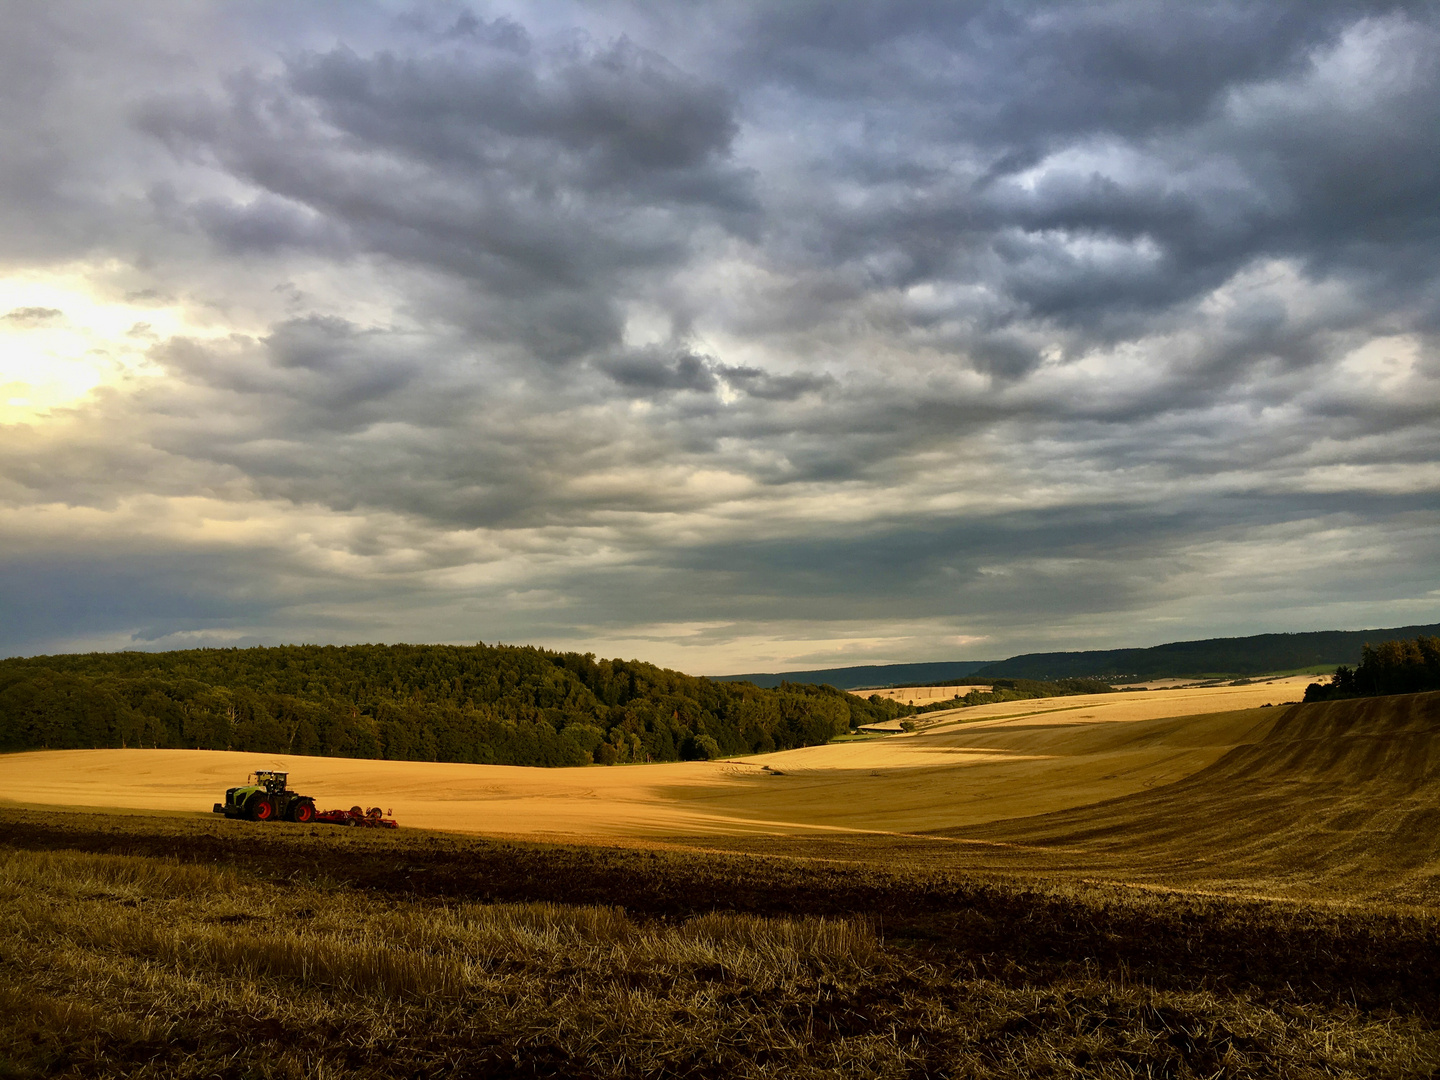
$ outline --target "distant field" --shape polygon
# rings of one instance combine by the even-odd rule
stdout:
[[[866,699],[875,694],[909,705],[922,705],[937,701],[945,701],[977,691],[988,694],[993,688],[988,685],[955,685],[953,686],[929,686],[895,687],[885,689],[853,690],[849,692]]]

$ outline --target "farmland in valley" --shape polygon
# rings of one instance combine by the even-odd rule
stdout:
[[[506,835],[618,837],[854,831],[917,831],[955,827],[1095,802],[1179,778],[1206,765],[1271,720],[1268,710],[1253,717],[1241,710],[1301,696],[1304,679],[1269,684],[1160,692],[1139,692],[1005,702],[922,717],[929,725],[921,733],[726,759],[611,768],[554,769],[191,750],[72,750],[0,756],[0,791],[17,803],[202,812],[253,768],[289,769],[293,783],[323,805],[382,804],[409,826]],[[1178,717],[1224,712],[1222,718],[1176,723]]]
[[[658,1076],[1429,1076],[1440,1064],[1434,971],[1440,962],[1440,693],[1296,705],[1304,679],[1020,701],[925,715],[923,731],[723,760],[564,770],[153,749],[45,751],[0,756],[0,899],[7,911],[0,1059],[14,1076],[379,1076],[395,1074]],[[227,786],[251,768],[282,768],[323,806],[380,803],[406,825],[399,833],[226,820],[205,811]]]
[[[986,684],[971,685],[927,686],[893,687],[873,690],[865,689],[849,691],[857,697],[866,698],[874,694],[910,705],[923,705],[939,701],[948,701],[972,692],[988,692],[994,688]]]

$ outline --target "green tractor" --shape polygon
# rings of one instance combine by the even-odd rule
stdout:
[[[227,789],[225,803],[214,803],[213,812],[223,814],[228,818],[247,818],[254,821],[285,820],[301,823],[309,823],[315,819],[316,811],[313,799],[288,790],[288,773],[270,770],[257,770],[248,777],[245,785]]]

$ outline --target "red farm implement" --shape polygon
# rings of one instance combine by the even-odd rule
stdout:
[[[227,789],[225,803],[214,803],[214,812],[233,818],[246,818],[256,821],[288,820],[299,823],[317,822],[348,826],[378,828],[398,828],[398,823],[376,806],[365,811],[357,805],[348,810],[318,811],[311,797],[298,794],[288,788],[288,773],[271,770],[260,770],[250,775],[245,785]]]
[[[317,811],[314,820],[318,822],[353,827],[384,828],[399,828],[396,821],[382,813],[381,808],[373,807],[366,811],[357,805],[348,810]]]

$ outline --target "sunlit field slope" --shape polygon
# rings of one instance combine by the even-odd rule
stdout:
[[[1440,693],[1298,705],[1286,704],[1298,688],[1285,684],[1018,701],[944,714],[922,733],[804,748],[746,759],[609,768],[547,769],[166,750],[39,751],[0,757],[0,789],[11,803],[199,815],[255,767],[288,768],[295,788],[315,797],[322,808],[380,805],[409,827],[520,837],[680,843],[868,862],[905,861],[912,865],[1268,895],[1430,904],[1440,903]]]
[[[1239,742],[1253,740],[1272,712],[1177,722],[1177,715],[1236,710],[1297,692],[1284,684],[1172,692],[1115,694],[1010,702],[936,715],[924,734],[807,748],[742,759],[613,768],[550,769],[171,750],[102,750],[35,752],[0,757],[0,792],[13,803],[202,812],[255,767],[289,769],[294,788],[315,797],[321,808],[377,805],[392,810],[408,826],[503,834],[562,834],[601,837],[713,834],[932,830],[1076,806],[1129,793],[1202,769]]]
[[[1073,870],[1142,882],[1255,889],[1286,895],[1326,894],[1428,903],[1440,902],[1440,692],[1309,704],[1281,710],[1259,739],[1240,743],[1209,766],[1173,783],[1112,801],[1031,818],[947,831],[956,838],[1007,842],[1045,850],[1044,862],[1051,870]],[[1039,862],[1032,852],[1022,860],[1027,869]]]

